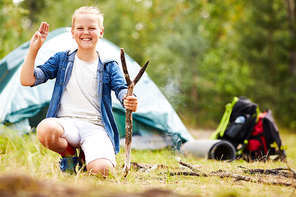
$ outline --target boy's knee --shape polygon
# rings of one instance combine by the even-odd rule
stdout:
[[[38,125],[36,129],[37,133],[37,136],[40,142],[45,145],[45,143],[48,143],[48,139],[49,140],[54,138],[53,135],[60,135],[62,134],[58,134],[61,132],[59,126],[53,120],[49,118],[50,119],[45,119],[41,121]]]
[[[112,172],[114,167],[113,166],[111,162],[107,159],[96,159],[88,164],[87,167],[88,172],[90,172],[92,174],[100,174],[105,177],[107,177],[108,176],[110,172]]]

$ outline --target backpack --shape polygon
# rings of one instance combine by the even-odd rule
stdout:
[[[217,139],[226,140],[233,144],[236,149],[237,158],[242,158],[248,161],[253,160],[265,160],[270,159],[270,156],[274,155],[276,160],[278,159],[285,160],[286,156],[281,140],[278,129],[272,117],[271,109],[261,114],[258,105],[252,102],[248,99],[244,97],[235,97],[232,102],[226,105],[226,109],[221,121],[216,131],[212,136],[212,139]]]

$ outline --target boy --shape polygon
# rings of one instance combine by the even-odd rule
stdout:
[[[72,25],[71,32],[73,37],[78,45],[78,49],[73,52],[60,52],[51,57],[48,61],[34,69],[35,58],[40,48],[48,35],[49,26],[46,22],[42,22],[38,31],[33,36],[30,42],[30,48],[22,66],[20,79],[23,86],[35,86],[45,82],[49,79],[57,78],[47,114],[47,118],[40,122],[37,128],[37,136],[40,142],[49,149],[62,155],[61,164],[61,171],[73,170],[78,161],[74,156],[76,147],[81,147],[85,155],[86,167],[89,172],[93,174],[101,174],[106,177],[116,164],[115,155],[119,150],[119,136],[112,113],[111,90],[115,91],[116,96],[126,109],[136,111],[137,107],[137,98],[132,96],[126,97],[127,87],[118,64],[114,61],[102,62],[100,57],[96,49],[97,42],[103,35],[104,30],[103,23],[103,16],[96,7],[81,7],[75,11],[72,17]]]

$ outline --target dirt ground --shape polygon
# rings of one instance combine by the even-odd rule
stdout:
[[[56,197],[60,196],[67,197],[97,196],[110,197],[182,197],[182,196],[171,191],[162,189],[150,189],[143,192],[133,193],[127,193],[129,192],[124,193],[120,192],[120,193],[107,194],[101,191],[100,192],[94,191],[87,191],[63,185],[52,183],[45,181],[40,181],[26,175],[2,175],[0,178],[0,196],[3,197]]]

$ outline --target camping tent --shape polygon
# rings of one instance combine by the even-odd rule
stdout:
[[[22,131],[28,131],[35,127],[45,116],[49,103],[54,85],[55,80],[50,80],[46,83],[33,88],[29,87],[22,87],[19,81],[20,69],[29,46],[29,41],[22,45],[13,51],[0,61],[0,122],[15,129]],[[133,147],[140,149],[148,148],[152,149],[157,148],[162,148],[168,146],[177,146],[186,141],[193,139],[172,107],[153,82],[145,73],[133,91],[137,95],[139,103],[137,112],[133,113],[134,125]],[[52,55],[59,51],[70,50],[77,47],[70,33],[70,28],[61,28],[50,32],[46,41],[40,49],[36,59],[36,65],[42,64]],[[105,39],[101,39],[98,44],[97,50],[98,50],[102,59],[115,59],[120,65],[120,49],[109,41]],[[113,111],[121,137],[124,137],[125,111],[112,94]],[[140,68],[138,64],[126,55],[127,66],[132,80],[138,72]],[[153,69],[153,65],[150,65],[150,69]]]

